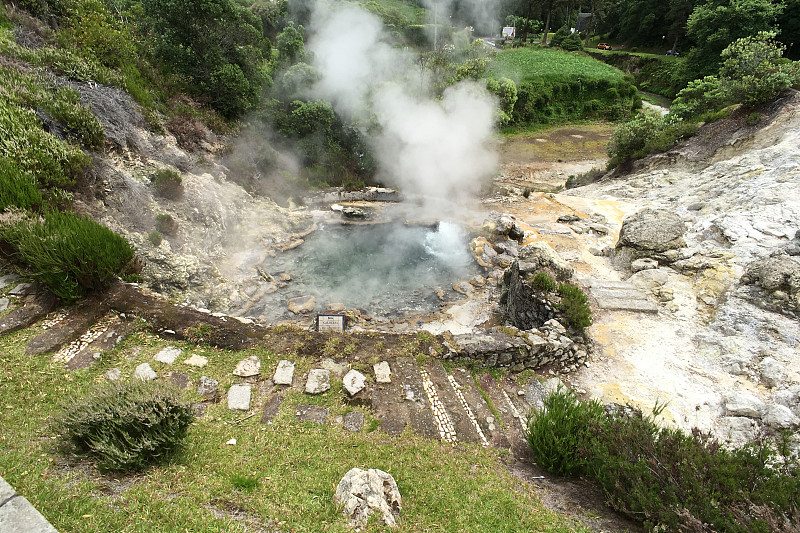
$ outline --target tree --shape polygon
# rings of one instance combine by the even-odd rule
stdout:
[[[720,54],[729,45],[737,39],[755,35],[759,32],[773,30],[778,16],[783,10],[783,1],[763,0],[710,0],[696,6],[688,19],[687,28],[687,35],[694,40],[695,45],[689,53],[687,59],[687,69],[691,79],[715,74],[721,62]]]
[[[143,0],[143,7],[151,18],[158,37],[155,53],[166,65],[185,77],[192,92],[208,97],[210,104],[228,118],[234,118],[258,104],[263,83],[266,79],[264,51],[269,55],[268,41],[263,40],[261,20],[251,11],[232,0]]]
[[[289,22],[278,35],[276,41],[276,46],[278,50],[278,54],[277,68],[285,68],[296,63],[304,61],[306,53],[302,33],[304,29],[303,26],[295,26],[293,22]]]

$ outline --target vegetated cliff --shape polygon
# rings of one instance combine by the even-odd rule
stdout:
[[[616,364],[617,376],[597,365],[583,373],[581,383],[602,397],[652,405],[655,399],[667,400],[674,422],[688,429],[694,425],[741,443],[761,430],[796,429],[800,423],[800,378],[797,368],[800,338],[800,143],[800,92],[789,90],[757,111],[739,109],[728,118],[703,126],[697,135],[666,153],[644,158],[632,171],[568,192],[580,197],[619,201],[628,214],[649,207],[678,214],[686,225],[683,247],[652,255],[659,265],[630,275],[630,264],[617,261],[616,266],[632,283],[651,291],[662,303],[658,317],[633,320],[622,316],[614,323],[597,323],[592,329],[604,351]]]

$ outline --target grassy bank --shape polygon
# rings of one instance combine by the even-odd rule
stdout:
[[[107,369],[118,367],[128,376],[139,363],[149,361],[158,374],[165,377],[170,370],[186,372],[193,381],[203,375],[218,379],[223,393],[231,382],[231,370],[244,356],[259,355],[263,374],[271,374],[278,360],[288,355],[298,363],[297,372],[308,370],[312,360],[293,354],[280,354],[261,348],[245,352],[233,352],[176,343],[185,353],[172,367],[153,361],[152,356],[167,344],[140,328],[89,369],[70,372],[48,355],[31,358],[24,353],[25,343],[43,330],[38,326],[0,339],[0,474],[63,532],[240,532],[257,530],[306,531],[351,531],[332,497],[339,479],[352,467],[380,468],[394,475],[403,497],[403,531],[543,531],[562,532],[580,530],[563,517],[543,509],[530,487],[513,480],[502,465],[503,452],[474,445],[450,446],[407,433],[393,438],[374,428],[368,409],[365,430],[352,434],[333,424],[320,425],[296,420],[293,406],[312,402],[331,408],[331,418],[352,408],[345,405],[340,381],[327,394],[313,398],[299,392],[289,393],[272,425],[261,424],[259,387],[254,387],[253,417],[243,420],[245,414],[228,410],[223,402],[211,405],[190,429],[186,450],[174,463],[134,475],[101,475],[89,463],[67,460],[56,452],[54,436],[48,425],[60,401],[100,384]],[[192,352],[209,358],[209,365],[201,370],[179,363]],[[183,393],[189,401],[200,401],[192,387]],[[231,438],[238,439],[235,446],[224,444]],[[382,530],[375,523],[367,531]]]

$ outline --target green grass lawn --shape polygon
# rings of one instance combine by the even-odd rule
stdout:
[[[171,342],[185,351],[172,367],[152,360],[152,356],[168,344],[141,327],[91,368],[69,373],[49,355],[26,357],[24,345],[43,330],[39,326],[0,338],[0,474],[36,507],[60,532],[159,532],[332,531],[351,531],[332,497],[339,480],[351,467],[380,468],[394,475],[403,498],[402,531],[494,532],[513,531],[585,531],[564,517],[544,509],[530,486],[512,479],[503,464],[504,451],[472,445],[451,446],[408,433],[393,438],[380,431],[350,433],[335,424],[320,425],[295,419],[293,406],[303,403],[319,403],[331,408],[332,416],[348,411],[340,381],[325,395],[311,398],[300,392],[289,393],[273,425],[262,425],[260,410],[263,398],[254,386],[252,418],[226,408],[224,399],[236,363],[248,354],[260,356],[262,375],[270,376],[282,355],[263,348],[234,352]],[[74,394],[84,393],[104,380],[103,373],[116,366],[127,376],[141,362],[149,362],[160,376],[171,370],[186,372],[194,382],[203,374],[219,380],[223,399],[192,425],[185,451],[171,464],[130,475],[102,475],[88,462],[60,456],[49,422],[58,412],[58,405]],[[209,365],[200,370],[180,363],[192,352],[209,357]],[[312,360],[293,355],[299,374],[310,366]],[[183,394],[190,401],[200,400],[192,387]],[[370,414],[367,409],[367,428],[374,428]],[[370,524],[368,531],[382,530],[378,524]],[[233,446],[224,444],[233,437],[239,442]]]
[[[550,84],[567,83],[573,82],[577,79],[592,81],[606,79],[613,84],[621,82],[624,76],[622,72],[615,68],[585,55],[574,53],[565,52],[561,50],[535,47],[502,50],[497,53],[489,68],[489,77],[508,77],[514,79],[517,84],[528,82],[542,82]]]

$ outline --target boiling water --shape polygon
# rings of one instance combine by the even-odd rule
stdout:
[[[473,276],[479,271],[468,250],[468,236],[458,225],[441,221],[436,228],[418,227],[393,224],[324,227],[308,236],[304,244],[267,261],[261,268],[274,275],[287,271],[293,277],[287,287],[267,296],[253,311],[273,320],[287,317],[287,300],[297,296],[314,296],[317,301],[317,312],[322,312],[329,303],[343,303],[349,308],[357,308],[371,315],[387,317],[416,312],[423,313],[437,311],[441,302],[433,290],[441,287],[446,298],[453,299],[457,296],[452,290],[453,283]]]

